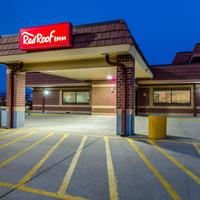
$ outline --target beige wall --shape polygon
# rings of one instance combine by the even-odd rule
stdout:
[[[93,81],[92,84],[92,113],[95,114],[115,114],[116,112],[116,88],[115,81]]]

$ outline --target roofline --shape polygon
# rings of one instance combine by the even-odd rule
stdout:
[[[195,44],[195,48],[197,45],[200,45],[200,42],[199,42]]]
[[[182,52],[178,52],[175,54],[179,54],[184,53],[182,54],[187,53],[193,53],[190,51],[184,51]]]
[[[84,27],[88,27],[93,26],[100,25],[113,24],[118,22],[119,23],[126,23],[124,19],[119,19],[115,20],[111,20],[100,22],[89,23],[77,25],[73,25],[73,29]],[[20,35],[17,33],[12,34],[0,35],[0,37],[7,37],[16,36]],[[130,32],[129,29],[128,31]],[[42,24],[41,26],[43,26]]]
[[[84,27],[93,26],[100,25],[113,24],[118,22],[119,23],[126,23],[124,19],[119,19],[115,20],[111,20],[100,22],[89,23],[77,25],[74,25],[73,28],[77,28]]]
[[[196,65],[200,65],[199,63],[188,63],[184,64],[168,64],[154,65],[150,65],[150,69],[152,66],[152,68],[159,67],[172,66],[179,66],[177,67],[181,66],[185,66]]]
[[[0,38],[7,37],[18,36],[20,34],[16,33],[14,34],[12,34],[0,35]]]
[[[134,44],[132,45],[134,45],[138,52],[141,56],[148,68],[149,68],[149,64],[147,60],[139,47],[139,46],[136,41],[134,37],[133,37],[128,25],[126,22],[126,21],[123,22],[126,24],[128,32],[130,33],[132,40],[133,38]]]
[[[171,66],[173,64],[168,64],[170,63],[166,64],[161,64],[160,65],[158,64],[148,66],[151,68],[158,67]]]
[[[143,60],[145,64],[149,69],[151,72],[150,66],[149,68],[149,64],[144,55],[139,47],[137,43],[132,35],[127,23],[124,19],[118,19],[116,20],[112,20],[100,22],[91,23],[78,25],[74,25],[73,28],[74,29],[80,28],[83,27],[89,27],[99,25],[120,23],[124,23],[126,25],[127,29],[127,30],[129,33],[133,41],[133,44]],[[17,36],[20,34],[16,33],[18,34],[13,34],[0,36],[1,37],[8,37]]]

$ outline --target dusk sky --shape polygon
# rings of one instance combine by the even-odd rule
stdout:
[[[1,0],[0,25],[0,35],[14,34],[19,32],[19,28],[68,21],[72,22],[74,25],[104,21],[116,19],[123,19],[127,22],[133,36],[150,64],[162,64],[171,63],[172,60],[176,52],[181,51],[191,51],[196,43],[200,41],[200,14],[199,9],[200,5],[200,1],[196,0],[169,0],[165,1],[157,0],[125,0],[121,1],[115,0],[103,0],[99,1],[93,0],[75,0],[77,1],[59,0],[54,1],[52,0]],[[0,70],[1,76],[0,92],[5,91],[5,68],[2,66]]]

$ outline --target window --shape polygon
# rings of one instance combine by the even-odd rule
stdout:
[[[187,89],[179,90],[172,89],[168,90],[155,90],[154,93],[154,103],[169,104],[190,104],[191,102],[191,91]]]
[[[184,103],[182,104],[186,103],[190,103],[190,91],[188,90],[179,90],[175,91],[176,90],[172,91],[172,103]]]
[[[76,92],[76,102],[79,103],[89,103],[90,98],[89,97],[89,92]]]
[[[89,104],[90,102],[90,100],[89,91],[70,91],[68,92],[63,92],[63,104]]]
[[[171,90],[167,91],[154,91],[154,102],[157,103],[171,103]]]
[[[63,102],[66,103],[75,103],[75,101],[76,97],[75,99],[76,95],[75,97],[75,92],[64,92],[63,95]]]

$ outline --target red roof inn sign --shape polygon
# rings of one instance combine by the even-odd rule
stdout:
[[[67,48],[72,46],[72,24],[67,22],[66,23],[62,23],[44,26],[41,26],[29,28],[24,28],[20,29],[20,49],[25,50],[40,50],[44,49],[61,48]]]

